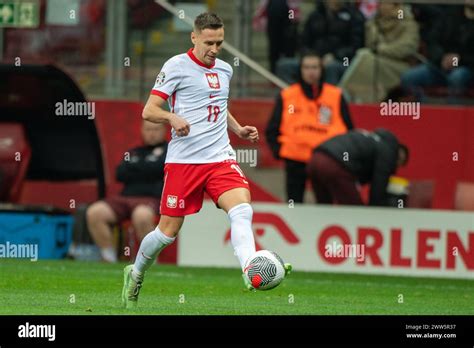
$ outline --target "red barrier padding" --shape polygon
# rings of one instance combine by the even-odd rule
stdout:
[[[97,200],[97,182],[94,178],[89,180],[67,181],[62,182],[42,181],[34,181],[26,180],[24,183],[19,201],[20,204],[45,205],[53,205],[59,208],[72,212],[74,212],[76,207],[82,203],[91,203]]]
[[[380,105],[357,105],[351,104],[350,109],[353,121],[356,127],[371,130],[382,126],[394,132],[410,149],[410,161],[408,165],[400,170],[398,175],[407,178],[412,181],[434,181],[434,193],[432,207],[436,209],[453,209],[456,185],[458,181],[474,182],[474,136],[474,107],[421,105],[419,119],[407,116],[380,116]],[[259,166],[267,166],[272,167],[279,164],[271,158],[271,154],[265,139],[264,132],[272,111],[274,100],[261,100],[243,99],[231,101],[230,111],[243,124],[255,125],[259,130],[261,140],[258,145],[259,153]],[[244,142],[231,134],[231,141],[235,147],[243,146]]]
[[[95,121],[102,149],[104,165],[104,173],[106,185],[106,195],[109,196],[119,194],[122,188],[122,184],[115,179],[115,170],[124,158],[126,152],[132,148],[142,145],[141,134],[141,127],[143,106],[141,103],[122,101],[95,101],[96,111],[96,116]]]
[[[421,106],[419,120],[406,116],[381,116],[379,105],[349,105],[356,128],[374,129],[380,127],[384,127],[394,132],[411,149],[410,161],[407,167],[401,169],[398,174],[414,182],[432,182],[433,194],[432,207],[438,209],[453,209],[456,189],[458,182],[474,183],[474,107]],[[115,180],[115,169],[123,158],[125,152],[130,148],[141,144],[140,130],[142,103],[119,101],[96,101],[96,123],[102,146],[107,187],[107,195],[118,194],[122,185]],[[231,142],[234,148],[257,148],[259,157],[258,162],[259,167],[270,167],[281,166],[281,161],[274,161],[265,139],[265,128],[273,107],[273,100],[233,100],[230,104],[230,110],[242,125],[255,125],[260,131],[260,143],[252,144],[231,134]],[[30,183],[26,183],[27,199],[21,199],[25,203],[34,203],[47,199],[49,203],[64,207],[73,193],[75,197],[89,202],[95,200],[93,190],[85,190],[74,183],[69,184],[74,188],[67,190],[62,186],[62,193],[48,194],[36,187],[37,193],[29,191]],[[279,201],[272,194],[252,183],[252,200]],[[426,199],[418,204],[428,205]],[[427,198],[432,193],[426,192]]]
[[[434,195],[432,207],[436,209],[454,209],[454,198],[456,186],[458,181],[474,182],[474,123],[474,107],[421,106],[419,119],[407,116],[381,116],[379,105],[351,105],[350,108],[356,127],[360,128],[373,129],[379,127],[384,127],[394,132],[410,149],[410,160],[407,166],[400,169],[398,175],[413,180],[434,180]]]

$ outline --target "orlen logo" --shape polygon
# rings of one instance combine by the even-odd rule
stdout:
[[[266,230],[270,227],[276,230],[281,237],[289,244],[299,244],[299,239],[284,220],[279,216],[275,214],[271,213],[254,212],[253,219],[253,225],[264,225],[255,228],[255,234],[257,237],[261,237],[265,234]],[[229,242],[231,238],[231,231],[232,230],[228,229],[225,236],[224,244]],[[256,239],[256,251],[264,249]]]

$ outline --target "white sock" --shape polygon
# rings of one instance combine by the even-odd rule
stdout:
[[[159,254],[165,247],[174,242],[176,238],[169,237],[162,233],[157,226],[156,229],[145,236],[141,243],[133,268],[132,272],[132,276],[135,280],[142,277],[145,272],[154,262]]]
[[[104,261],[112,263],[114,263],[118,261],[117,258],[117,254],[115,248],[111,247],[106,247],[108,248],[103,248],[100,250],[101,256],[102,257]]]
[[[256,252],[255,243],[252,227],[252,222],[253,210],[250,204],[246,203],[242,203],[229,210],[228,214],[231,225],[231,242],[234,249],[234,253],[237,257],[240,263],[242,270],[244,269],[246,261]]]

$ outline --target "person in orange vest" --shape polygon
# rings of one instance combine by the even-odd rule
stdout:
[[[337,135],[343,134],[354,128],[351,119],[348,107],[343,96],[341,89],[335,86],[324,82],[324,73],[321,56],[317,53],[312,51],[308,51],[301,56],[299,81],[282,90],[277,97],[272,115],[266,129],[266,138],[275,158],[285,160],[287,199],[297,203],[303,203],[305,187],[307,177],[306,166],[311,157],[313,149],[323,142]]]

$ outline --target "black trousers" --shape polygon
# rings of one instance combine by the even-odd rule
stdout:
[[[302,203],[303,201],[307,176],[306,167],[306,163],[297,161],[285,159],[286,182],[286,186],[287,200],[291,200],[295,203]]]

